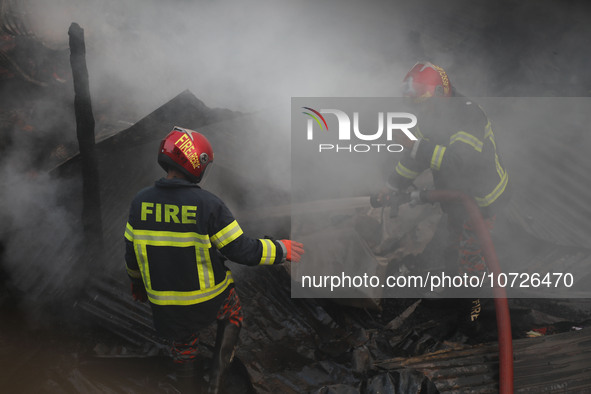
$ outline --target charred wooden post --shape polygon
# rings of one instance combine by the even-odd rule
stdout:
[[[74,102],[76,122],[76,128],[81,160],[83,183],[83,200],[82,217],[84,232],[86,256],[87,261],[92,261],[96,259],[103,249],[103,242],[99,176],[97,160],[95,150],[95,122],[92,110],[88,73],[85,56],[86,52],[85,48],[84,31],[77,23],[72,23],[69,29],[70,62],[72,70],[75,96]]]

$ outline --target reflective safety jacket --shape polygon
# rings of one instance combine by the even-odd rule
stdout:
[[[398,163],[388,182],[392,186],[402,189],[407,187],[420,173],[430,168],[433,174],[434,184],[437,189],[458,190],[473,196],[485,215],[491,214],[491,208],[498,205],[507,195],[509,176],[502,163],[490,122],[480,106],[465,98],[438,99],[427,114],[419,113],[417,126],[412,131],[419,139],[410,153],[405,155]],[[442,204],[443,210],[448,210],[449,205]]]
[[[280,263],[284,260],[285,253],[283,244],[269,239],[253,239],[246,236],[225,204],[216,196],[185,180],[164,178],[156,181],[155,185],[139,192],[132,202],[125,232],[127,273],[132,280],[142,280],[152,307],[156,329],[170,336],[179,338],[184,334],[191,335],[192,326],[213,321],[222,295],[233,282],[232,274],[224,264],[224,256],[237,263],[249,265],[266,265]],[[206,319],[200,305],[212,305]]]

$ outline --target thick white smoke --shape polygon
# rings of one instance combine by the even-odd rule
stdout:
[[[448,1],[319,1],[223,0],[219,1],[97,0],[26,0],[17,3],[25,21],[32,31],[49,46],[67,49],[68,28],[73,21],[85,29],[90,86],[95,110],[101,109],[106,116],[126,116],[120,121],[135,122],[185,89],[189,89],[209,106],[248,112],[277,108],[285,123],[277,128],[283,132],[274,143],[289,144],[289,98],[300,96],[396,96],[404,73],[419,59],[430,60],[445,68],[460,91],[470,96],[558,94],[581,94],[588,78],[584,72],[585,57],[570,39],[588,35],[589,28],[573,5],[557,8],[544,1],[539,7],[511,1],[482,4],[462,0]],[[16,269],[26,257],[48,248],[59,254],[74,245],[68,213],[55,207],[57,185],[43,177],[28,179],[25,170],[8,167],[5,160],[2,172],[2,214],[15,230],[9,235],[27,240],[27,229],[36,226],[47,230],[47,239],[35,239],[38,249],[7,245],[7,255],[14,259],[9,264]],[[547,21],[560,10],[566,10],[561,15],[575,15],[571,23],[552,28],[552,36],[534,26],[535,20]],[[31,270],[59,277],[65,272],[53,263],[34,265]],[[73,108],[64,108],[64,116],[73,116]],[[506,141],[501,143],[518,151],[520,147]],[[269,176],[283,179],[290,174],[275,174]],[[70,140],[76,132],[64,130]],[[240,153],[250,154],[247,146]],[[97,134],[102,132],[99,118]],[[18,153],[28,155],[26,148]]]
[[[0,179],[2,183],[0,190],[0,200],[2,204],[0,215],[3,226],[4,253],[2,257],[2,264],[9,274],[10,284],[22,295],[25,302],[38,305],[54,297],[60,297],[81,284],[70,281],[81,280],[84,276],[71,276],[72,272],[79,269],[80,259],[81,234],[77,218],[67,208],[59,204],[58,196],[66,193],[70,186],[65,182],[53,180],[46,174],[17,172],[3,160],[3,166],[0,171]]]

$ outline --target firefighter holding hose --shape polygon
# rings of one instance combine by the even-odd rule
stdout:
[[[135,299],[149,302],[152,310],[154,325],[158,333],[172,342],[171,353],[177,369],[177,376],[185,381],[193,380],[198,341],[198,331],[217,319],[217,332],[209,385],[209,392],[219,393],[223,373],[233,357],[243,319],[240,301],[235,290],[231,271],[224,264],[225,258],[244,265],[270,265],[299,260],[304,251],[303,244],[288,240],[254,239],[246,236],[224,202],[198,185],[214,158],[214,153],[208,140],[201,134],[192,130],[176,127],[162,140],[158,154],[158,163],[168,174],[153,185],[139,192],[132,201],[125,233],[127,271],[132,283],[132,293]]]
[[[410,98],[409,103],[418,114],[418,124],[412,131],[419,140],[413,141],[402,135],[397,142],[404,146],[405,153],[386,182],[386,187],[374,198],[383,204],[393,201],[401,201],[398,196],[409,188],[416,177],[426,170],[431,169],[435,189],[460,191],[474,198],[479,207],[488,228],[492,230],[498,208],[504,204],[508,197],[509,176],[502,162],[490,122],[480,106],[471,100],[457,93],[444,69],[428,62],[419,62],[407,73],[403,81],[403,96]],[[448,242],[444,256],[447,273],[476,274],[484,272],[486,268],[477,236],[466,212],[460,203],[442,203],[442,211],[447,214]],[[470,321],[477,320],[479,307],[471,309]]]

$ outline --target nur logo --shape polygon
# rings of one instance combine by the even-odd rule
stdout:
[[[417,139],[410,130],[417,125],[417,117],[413,114],[405,112],[377,112],[378,122],[377,131],[368,132],[360,129],[360,117],[359,112],[353,112],[353,123],[348,114],[343,111],[336,109],[321,109],[318,111],[310,107],[301,107],[307,111],[301,112],[309,117],[307,124],[307,140],[314,140],[314,124],[316,123],[320,129],[328,131],[328,124],[323,114],[331,114],[335,116],[338,124],[338,141],[351,141],[353,135],[355,139],[363,141],[376,141],[383,138],[385,130],[386,142],[392,142],[394,132],[402,132],[411,140],[416,141]],[[364,152],[375,151],[379,152],[382,148],[390,152],[399,152],[403,150],[403,146],[399,144],[373,143],[369,144],[354,144],[344,145],[324,144],[319,144],[319,152],[326,150],[356,152]]]
[[[302,107],[302,108],[312,112],[314,113],[312,114],[308,112],[302,112],[302,113],[307,115],[314,119],[320,127],[322,130],[323,126],[319,119],[319,117],[322,121],[326,130],[328,130],[328,126],[325,119],[321,114],[321,113],[309,107]],[[308,120],[308,140],[312,139],[312,119]]]

